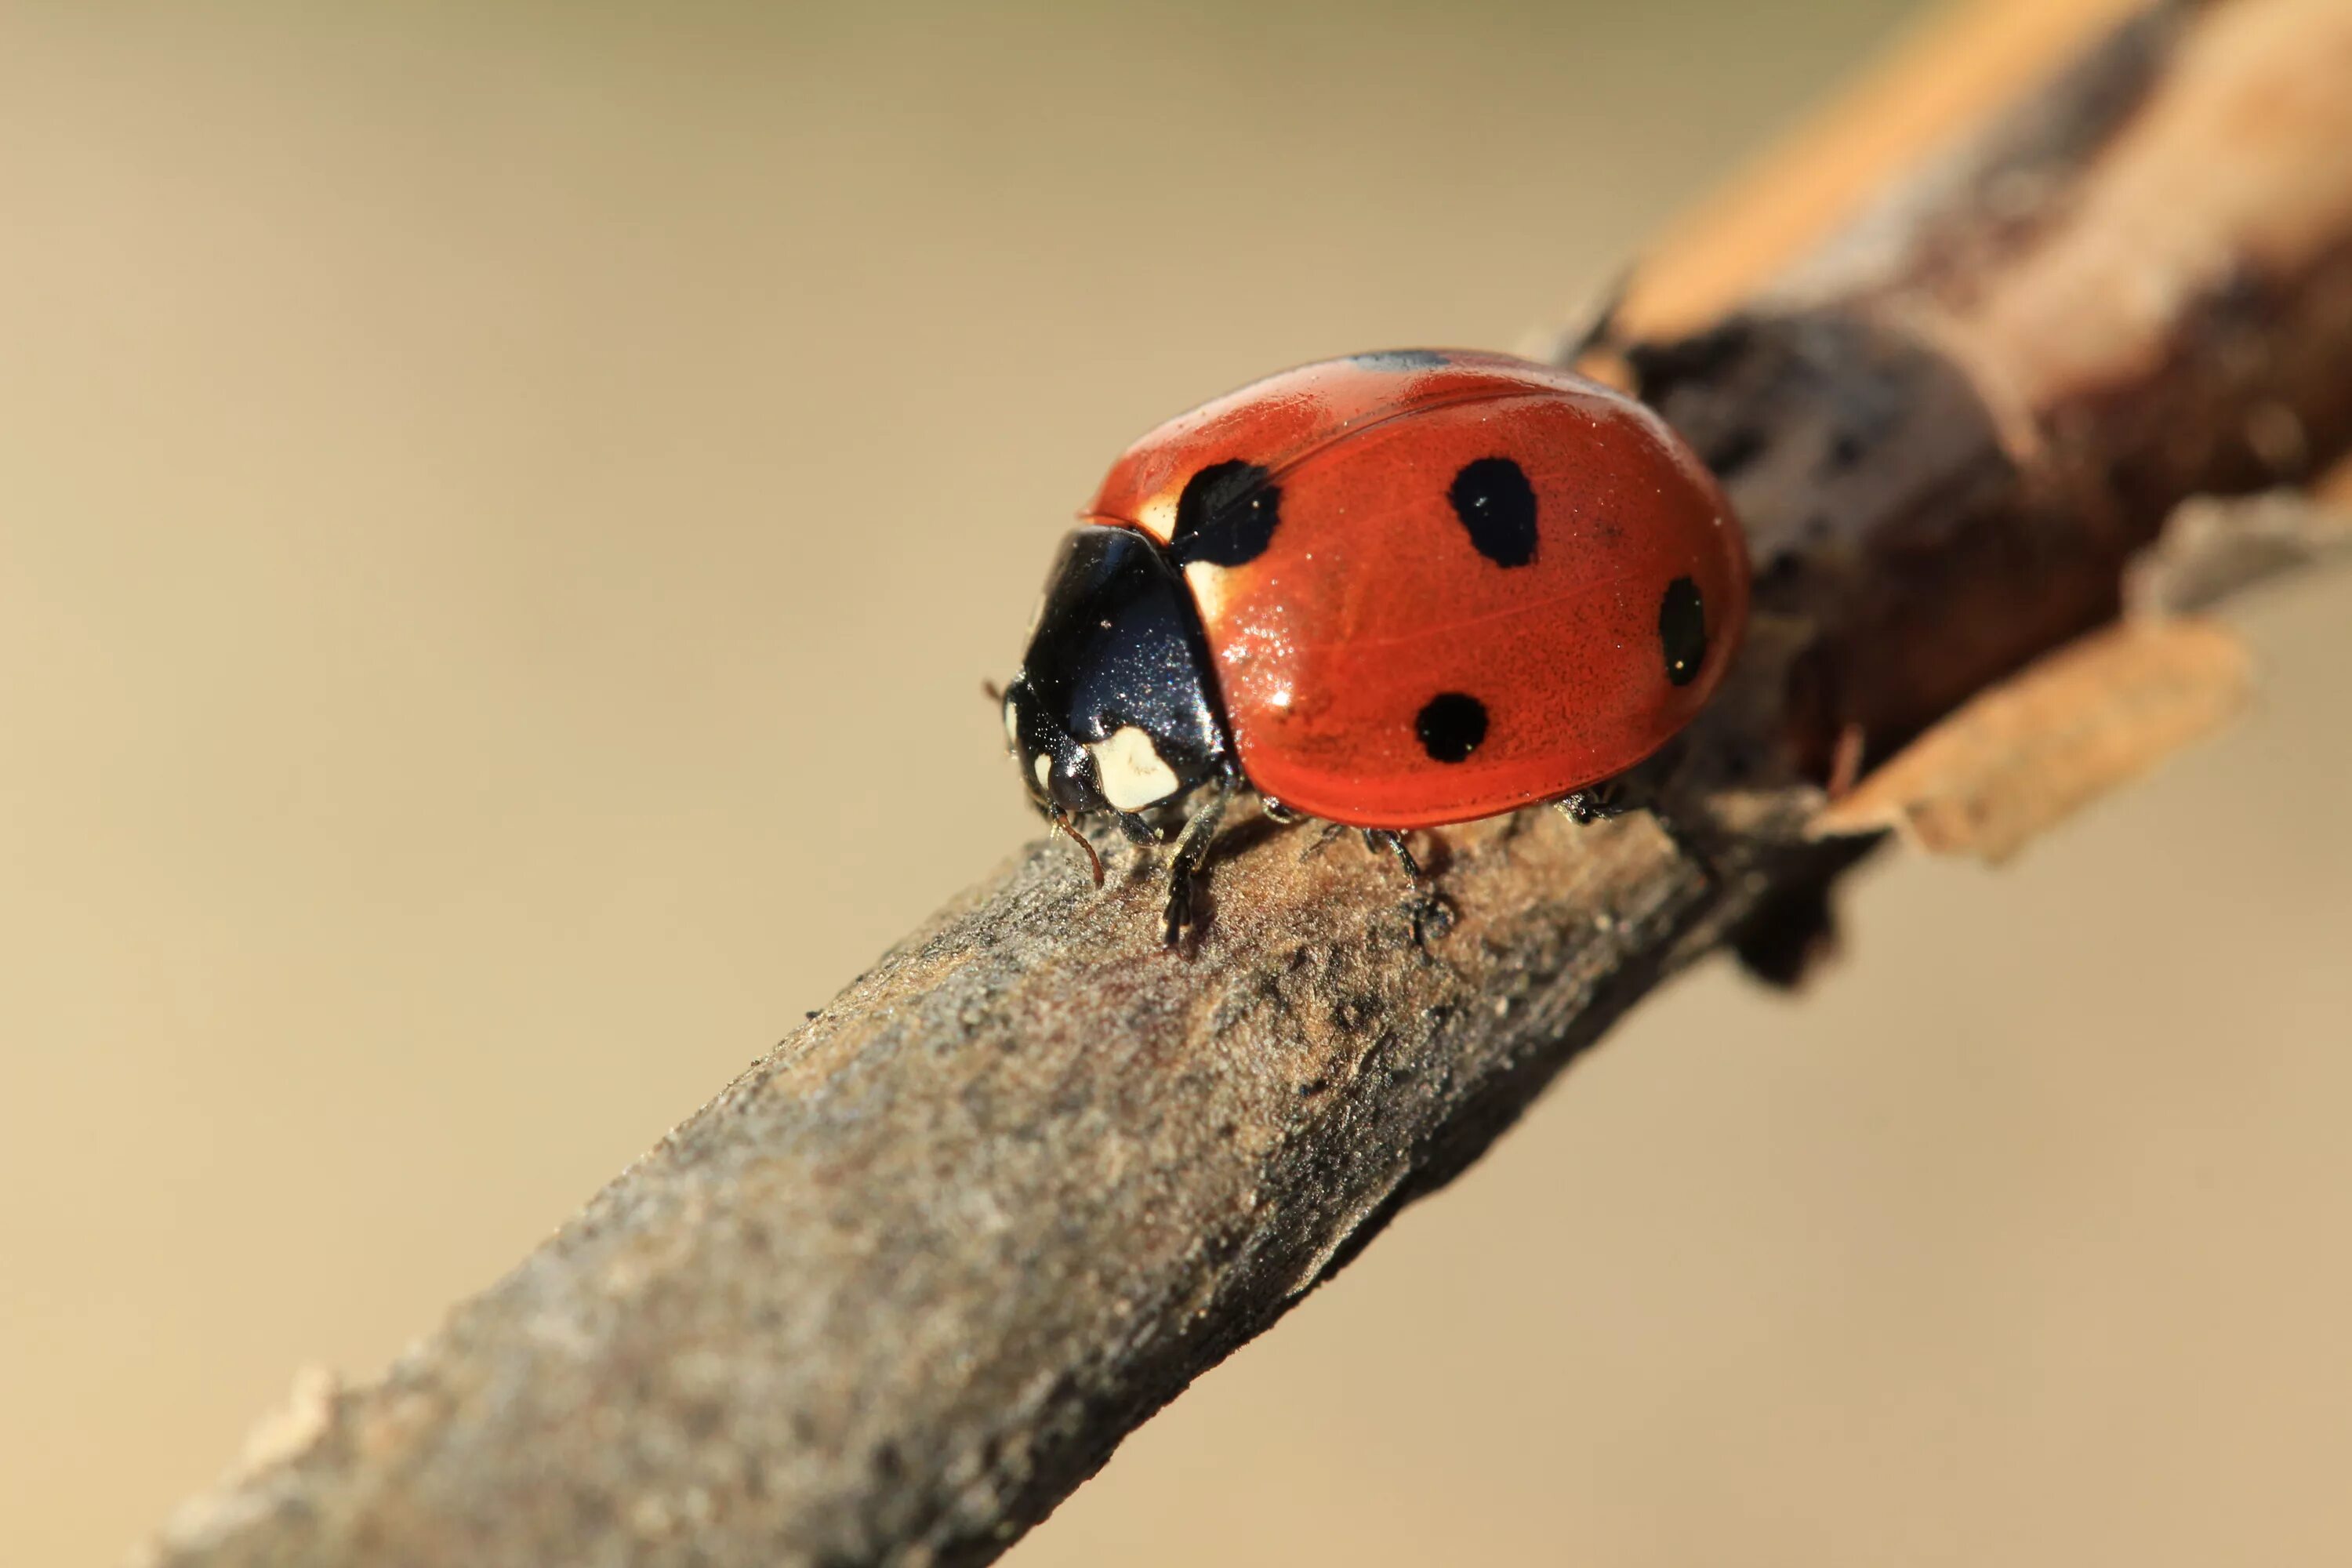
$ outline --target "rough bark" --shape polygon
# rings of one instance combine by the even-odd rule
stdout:
[[[606,1189],[557,1235],[369,1386],[310,1388],[240,1473],[181,1511],[151,1552],[168,1564],[984,1563],[1097,1468],[1126,1433],[1347,1261],[1404,1205],[1456,1174],[1626,1008],[1678,969],[1728,945],[1766,972],[1794,974],[1821,928],[1827,888],[1872,840],[1809,835],[1832,773],[1873,769],[1984,689],[2118,613],[2125,564],[2183,499],[2297,481],[2352,442],[2352,9],[2336,0],[2212,0],[2155,5],[1898,182],[1731,315],[1626,353],[1647,392],[1720,471],[1748,527],[1759,572],[1756,627],[1727,690],[1650,777],[1663,807],[1583,827],[1544,811],[1415,837],[1434,880],[1417,891],[1353,842],[1244,816],[1212,869],[1206,936],[1181,955],[1157,946],[1151,875],[1115,848],[1110,889],[1097,896],[1065,846],[1041,841],[935,918]]]

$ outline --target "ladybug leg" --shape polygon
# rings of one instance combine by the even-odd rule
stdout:
[[[1341,823],[1323,823],[1300,855],[1298,859],[1302,864],[1318,855],[1347,830]]]
[[[1120,812],[1117,814],[1118,823],[1126,837],[1131,844],[1148,847],[1160,842],[1161,835],[1139,816],[1132,813]]]
[[[1407,846],[1403,834],[1397,830],[1363,829],[1363,837],[1367,846],[1373,853],[1392,853],[1409,879],[1415,882],[1422,880],[1423,871]]]
[[[1585,825],[1624,814],[1634,807],[1628,792],[1618,781],[1610,780],[1566,795],[1554,803],[1556,807],[1576,823]]]
[[[1184,931],[1194,923],[1193,897],[1195,880],[1206,860],[1212,842],[1234,786],[1228,780],[1221,779],[1214,782],[1189,816],[1171,850],[1167,868],[1168,885],[1162,942],[1171,948],[1177,946]]]

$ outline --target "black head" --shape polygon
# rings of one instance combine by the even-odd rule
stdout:
[[[1090,524],[1071,531],[1061,546],[1021,669],[1003,694],[1006,731],[1033,801],[1056,818],[1108,812],[1129,816],[1176,802],[1203,782],[1232,771],[1231,754],[1201,625],[1188,587],[1152,540],[1131,529]]]

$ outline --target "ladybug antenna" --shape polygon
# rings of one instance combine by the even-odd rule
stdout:
[[[1104,872],[1100,857],[1089,841],[1076,830],[1067,816],[1055,814],[1050,820],[1055,830],[1069,838],[1084,855],[1088,864],[1095,886],[1098,889],[1104,886]]]

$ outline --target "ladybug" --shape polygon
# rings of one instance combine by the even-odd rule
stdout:
[[[1590,791],[1652,754],[1696,715],[1719,681],[1745,627],[1750,573],[1741,532],[1714,477],[1663,420],[1633,397],[1562,369],[1486,353],[1414,350],[1359,354],[1277,374],[1166,423],[1124,452],[1059,548],[1019,672],[1002,695],[1005,732],[1034,804],[1101,868],[1073,820],[1108,815],[1139,844],[1174,834],[1164,936],[1173,944],[1192,921],[1192,886],[1231,794],[1255,787],[1273,816],[1306,815],[1360,828],[1406,863],[1402,830],[1472,821],[1547,800],[1583,807]]]

